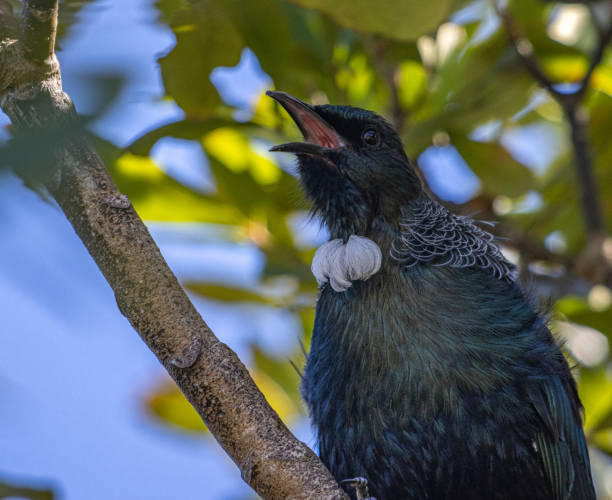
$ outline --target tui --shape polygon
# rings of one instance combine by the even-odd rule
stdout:
[[[321,459],[339,481],[358,476],[365,478],[371,495],[380,500],[413,499],[493,500],[498,499],[595,499],[581,417],[582,408],[570,370],[543,317],[517,283],[513,266],[503,257],[492,236],[468,217],[453,215],[429,196],[403,150],[399,136],[385,120],[372,112],[348,106],[311,106],[285,93],[271,91],[267,94],[281,104],[297,124],[306,140],[275,146],[272,150],[297,154],[300,180],[317,213],[327,225],[331,238],[314,255],[312,270],[320,285],[312,340],[302,382],[302,392],[315,427]]]

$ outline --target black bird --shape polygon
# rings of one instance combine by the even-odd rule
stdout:
[[[338,481],[358,476],[366,477],[371,495],[379,500],[414,499],[490,500],[495,499],[595,499],[581,418],[582,408],[569,367],[542,318],[515,279],[513,266],[504,259],[492,236],[468,218],[450,213],[427,194],[406,155],[398,135],[386,121],[375,113],[353,107],[332,105],[310,106],[283,92],[267,92],[289,112],[306,140],[275,146],[271,150],[296,153],[302,185],[332,236],[316,253],[312,269],[320,284],[313,335],[301,388],[316,430],[320,457]]]

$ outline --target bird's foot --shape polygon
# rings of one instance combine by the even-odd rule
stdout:
[[[367,479],[363,477],[354,477],[356,478],[346,479],[339,482],[342,486],[346,485],[350,486],[355,489],[356,495],[357,500],[377,500],[373,497],[370,497],[368,492]]]

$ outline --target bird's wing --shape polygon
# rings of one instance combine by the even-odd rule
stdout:
[[[541,458],[544,473],[550,482],[554,500],[595,500],[595,495],[592,483],[588,453],[581,423],[579,401],[573,381],[565,385],[557,376],[545,383],[528,388],[529,396],[538,414],[545,424],[541,431],[534,438],[534,443]]]

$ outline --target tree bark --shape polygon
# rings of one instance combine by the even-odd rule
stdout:
[[[14,133],[26,139],[50,130],[69,131],[43,150],[45,169],[39,178],[60,206],[113,289],[119,309],[168,371],[221,445],[241,470],[242,478],[261,496],[268,499],[336,499],[347,498],[329,472],[310,449],[292,435],[269,405],[234,352],[216,338],[189,300],[126,195],[119,192],[84,133],[79,130],[77,117],[70,99],[62,90],[59,66],[54,53],[54,43],[57,20],[57,0],[26,0],[24,7],[20,40],[0,39],[0,104],[13,123]],[[6,9],[0,9],[0,14],[7,15]]]

